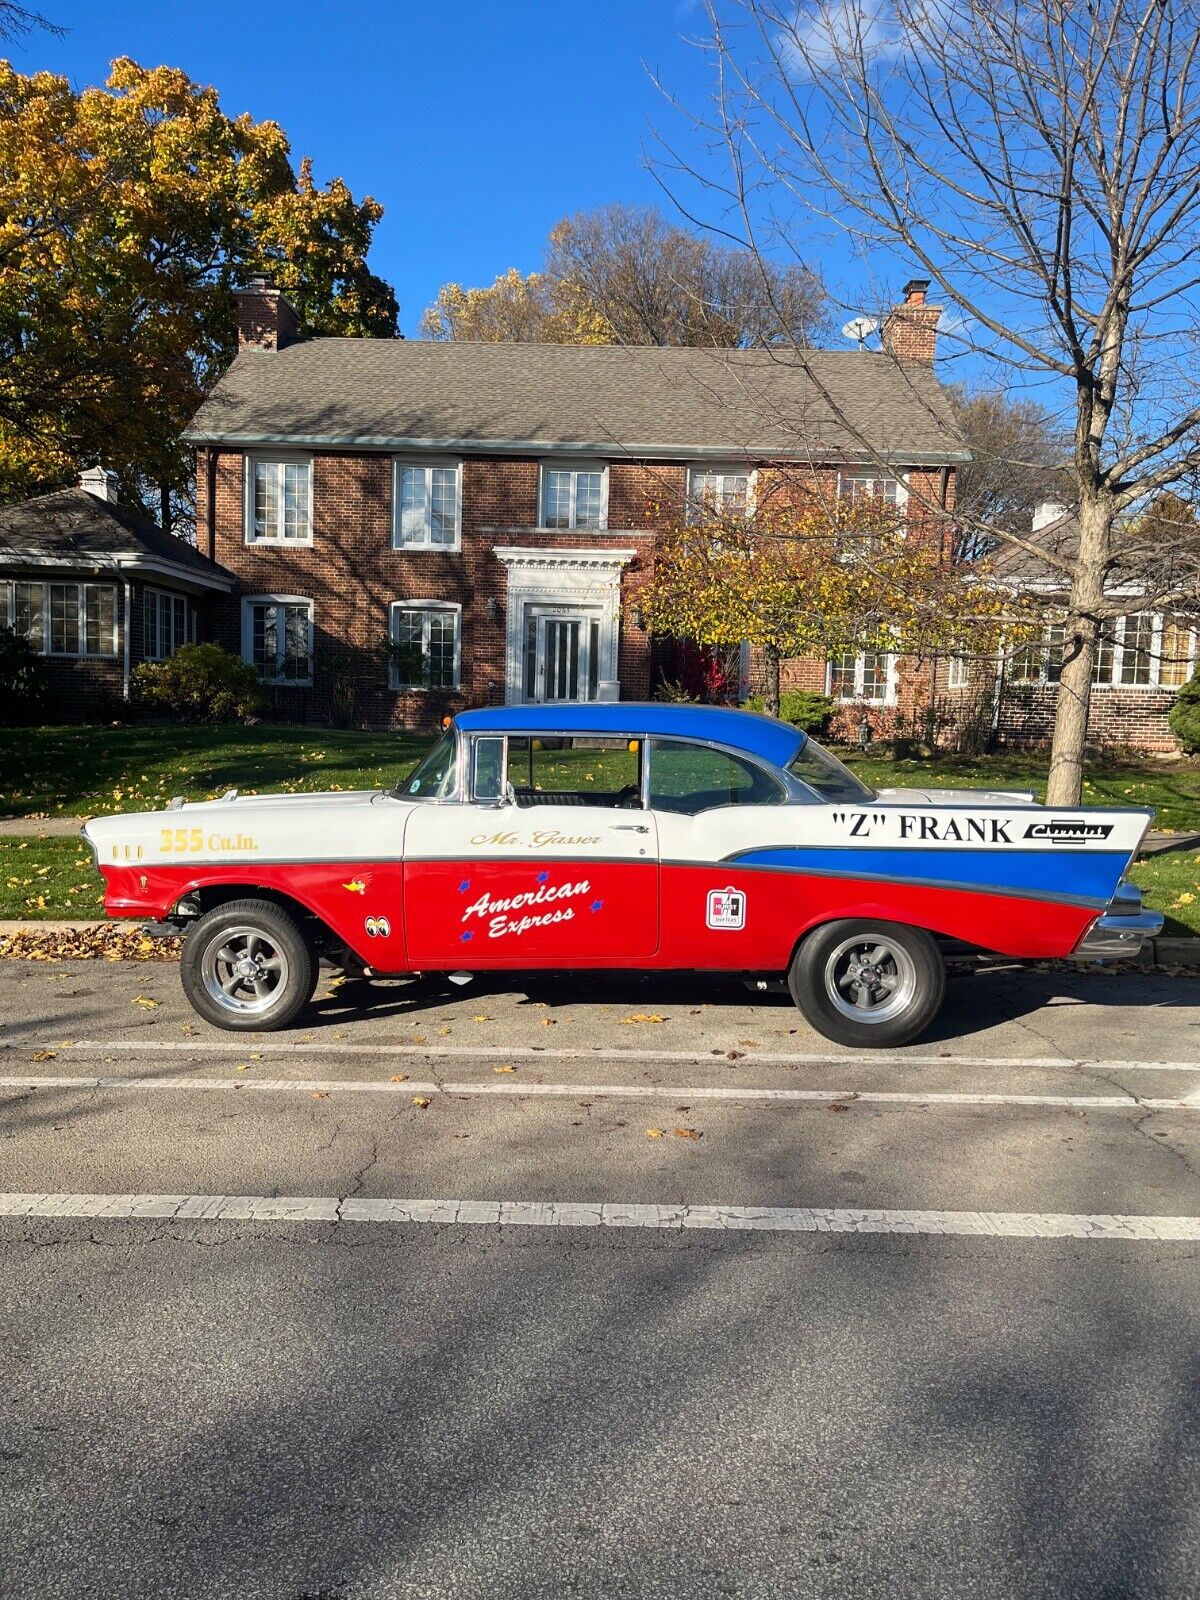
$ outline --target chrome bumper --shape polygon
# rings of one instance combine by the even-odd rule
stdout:
[[[1133,958],[1139,955],[1145,941],[1160,935],[1164,921],[1162,913],[1142,909],[1140,890],[1132,884],[1122,880],[1106,912],[1093,923],[1073,953],[1084,958]]]

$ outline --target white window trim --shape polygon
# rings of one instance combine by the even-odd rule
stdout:
[[[837,495],[839,500],[846,498],[844,487],[847,480],[869,476],[878,482],[885,476],[894,479],[897,485],[896,510],[902,517],[907,516],[908,496],[908,472],[883,473],[879,469],[868,466],[858,467],[847,466],[838,469]]]
[[[757,508],[758,469],[743,463],[725,461],[709,463],[690,463],[687,468],[686,488],[687,494],[686,519],[689,523],[697,520],[698,501],[693,481],[697,475],[718,476],[746,476],[748,480],[747,489],[746,516],[752,516]]]
[[[1109,620],[1113,623],[1111,664],[1107,675],[1101,679],[1093,678],[1092,690],[1111,691],[1127,693],[1175,693],[1182,685],[1166,684],[1161,681],[1163,658],[1163,636],[1167,620],[1162,612],[1149,613],[1153,617],[1150,650],[1150,680],[1145,683],[1125,683],[1121,681],[1121,672],[1124,659],[1127,617],[1146,613],[1131,612]],[[1021,678],[1009,677],[1012,684],[1025,686],[1042,685],[1057,689],[1057,681],[1049,677],[1050,648],[1048,623],[1042,634],[1039,671],[1036,677]],[[1190,627],[1185,620],[1182,625],[1188,628],[1191,640],[1184,682],[1190,677],[1195,665],[1200,621]],[[1011,663],[1026,646],[1013,651],[1006,664],[1006,671],[1011,674]]]
[[[308,610],[308,647],[309,675],[304,679],[262,675],[261,681],[266,684],[286,688],[305,688],[313,686],[313,674],[315,607],[311,597],[292,594],[261,593],[243,596],[242,601],[242,659],[254,667],[253,638],[253,606],[258,605],[273,604],[282,605],[305,605]]]
[[[392,458],[392,529],[391,546],[394,551],[428,550],[433,552],[450,553],[461,551],[463,484],[463,464],[461,459],[450,457],[424,456],[397,456]],[[401,471],[406,468],[432,469],[438,467],[455,469],[456,504],[454,536],[452,544],[439,544],[432,541],[432,504],[427,500],[430,513],[426,528],[426,538],[419,540],[403,539],[401,528]]]
[[[874,651],[868,652],[859,650],[855,655],[854,678],[854,694],[833,696],[833,678],[834,664],[832,659],[826,663],[826,694],[836,699],[839,704],[861,704],[886,707],[896,704],[898,654],[894,651]],[[883,656],[886,661],[886,683],[883,697],[868,698],[863,691],[865,676],[865,657],[867,653]]]
[[[462,605],[456,602],[428,599],[403,599],[392,602],[389,607],[388,641],[390,645],[394,639],[394,617],[400,611],[451,612],[456,615],[453,682],[449,685],[403,684],[397,681],[395,662],[389,661],[389,688],[394,693],[455,693],[461,688],[462,632]]]
[[[313,461],[311,455],[293,452],[245,453],[243,475],[243,525],[244,545],[251,548],[312,548],[314,515],[313,494]],[[290,539],[280,536],[273,538],[259,538],[255,536],[254,480],[256,464],[273,465],[302,465],[307,468],[308,482],[308,524],[306,537],[302,539]]]
[[[171,658],[167,654],[157,653],[152,655],[145,652],[145,640],[147,604],[151,596],[155,597],[161,613],[161,601],[166,600],[173,605],[176,600],[182,600],[185,608],[185,619],[184,638],[173,641],[172,655],[184,644],[196,642],[196,608],[190,597],[179,592],[147,586],[142,590],[142,630],[143,660],[157,663]],[[156,650],[159,643],[156,630]]]
[[[604,461],[574,458],[542,459],[539,465],[538,516],[538,528],[554,533],[577,532],[583,534],[599,534],[607,531],[609,524],[609,465]],[[576,520],[577,482],[573,479],[571,489],[570,525],[566,528],[550,526],[547,520],[546,496],[547,474],[551,471],[601,473],[601,498],[599,523],[597,527],[578,527]]]
[[[117,585],[93,578],[57,578],[44,580],[15,577],[3,580],[3,618],[7,626],[15,630],[16,620],[16,587],[17,583],[38,584],[43,590],[42,616],[43,620],[41,647],[39,653],[42,657],[66,660],[84,659],[109,660],[119,656],[120,610]],[[80,648],[73,651],[51,649],[50,589],[52,585],[74,585],[78,592],[77,636]],[[113,595],[113,622],[111,648],[89,651],[86,646],[86,603],[85,592],[88,587],[110,589]]]

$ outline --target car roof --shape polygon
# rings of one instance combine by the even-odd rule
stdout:
[[[512,706],[462,712],[455,719],[456,726],[465,732],[493,732],[514,735],[603,735],[656,736],[716,743],[744,751],[780,767],[786,766],[803,746],[807,737],[795,726],[755,713],[732,708],[664,703],[640,703],[623,701]]]

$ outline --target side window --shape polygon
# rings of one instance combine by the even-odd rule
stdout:
[[[474,740],[473,753],[472,793],[476,801],[498,800],[503,792],[504,778],[504,748],[505,742],[503,737],[478,737]]]
[[[782,786],[754,763],[724,751],[681,741],[655,739],[650,742],[650,804],[653,809],[687,815],[696,815],[704,811],[727,806],[780,804],[786,800],[786,793]]]
[[[642,742],[636,739],[550,736],[508,738],[508,778],[520,806],[546,805],[603,806],[640,809]]]

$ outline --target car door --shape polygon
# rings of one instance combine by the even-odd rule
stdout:
[[[405,827],[405,921],[409,961],[414,968],[620,965],[654,956],[659,940],[658,848],[654,818],[643,806],[640,786],[641,742],[564,736],[551,739],[478,734],[467,739],[463,802],[415,807]]]
[[[787,875],[758,871],[738,863],[739,855],[782,840],[796,814],[786,806],[788,793],[780,778],[748,756],[693,741],[657,738],[650,741],[648,795],[660,848],[662,917],[659,965],[747,971],[775,969],[784,962],[795,914],[792,883]]]

